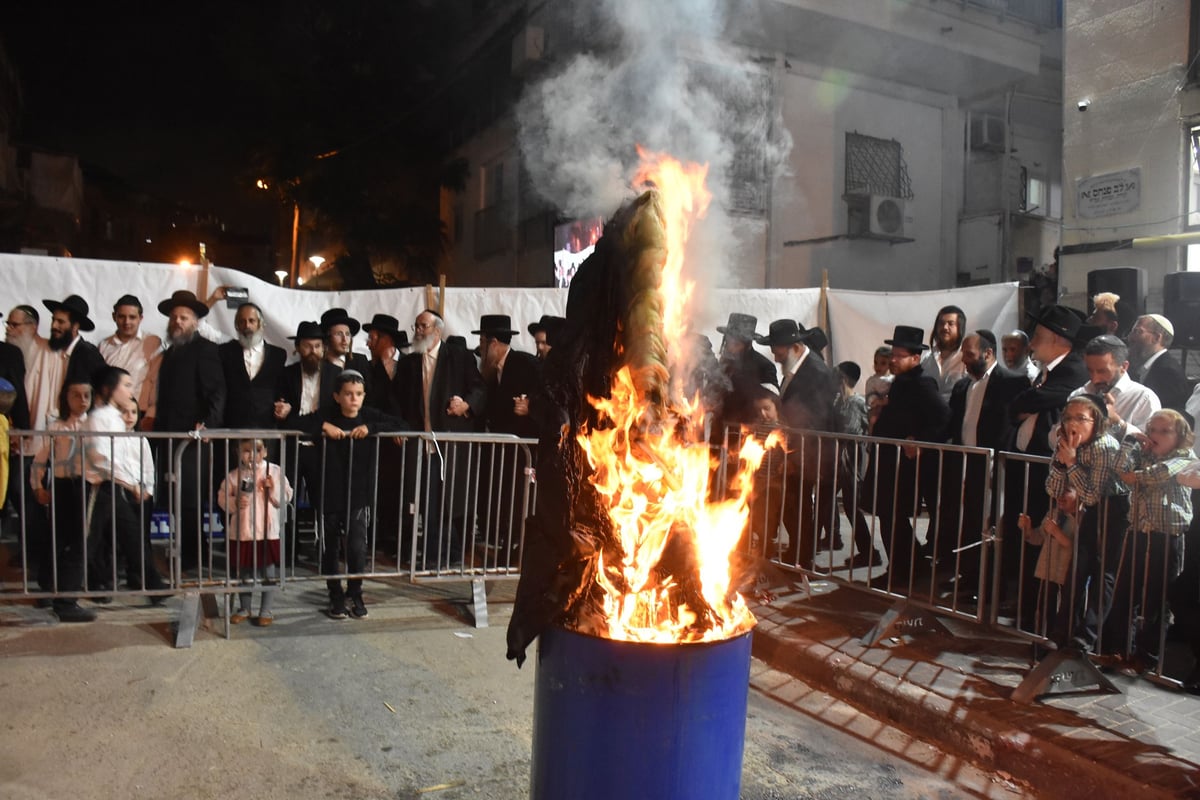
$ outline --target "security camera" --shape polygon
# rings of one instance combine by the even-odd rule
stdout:
[[[1086,112],[1091,104],[1091,99],[1083,99],[1078,101],[1077,106],[1078,111],[1082,112]]]

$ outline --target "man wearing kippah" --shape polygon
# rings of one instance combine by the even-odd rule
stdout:
[[[1174,331],[1172,323],[1164,316],[1157,314],[1149,314],[1138,318],[1128,336],[1129,353],[1130,359],[1136,366],[1135,379],[1155,393],[1163,408],[1170,408],[1186,414],[1185,405],[1191,393],[1190,385],[1178,360],[1167,351],[1173,341]]]

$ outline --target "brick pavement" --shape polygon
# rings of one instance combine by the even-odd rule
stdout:
[[[1200,698],[1141,679],[1109,675],[1121,694],[1090,692],[1051,696],[1029,704],[1014,703],[1008,696],[1033,665],[1031,645],[985,628],[956,620],[944,621],[952,633],[934,632],[888,639],[869,649],[859,642],[891,604],[887,598],[825,582],[814,582],[810,595],[794,583],[776,588],[776,598],[753,608],[759,619],[753,651],[770,666],[851,703],[868,713],[899,725],[949,751],[1006,775],[1049,797],[1200,797]]]

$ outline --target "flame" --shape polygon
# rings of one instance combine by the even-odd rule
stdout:
[[[704,410],[697,400],[676,402],[659,414],[647,414],[628,365],[615,374],[609,398],[588,398],[602,423],[578,436],[592,470],[591,482],[603,499],[625,557],[617,564],[600,563],[596,579],[603,591],[604,619],[601,634],[617,640],[669,643],[725,639],[749,629],[755,621],[742,596],[732,587],[731,558],[747,522],[754,474],[767,450],[781,440],[745,437],[725,500],[710,503],[710,480],[715,468],[703,432]],[[686,241],[694,223],[705,215],[711,196],[705,187],[707,165],[684,164],[668,156],[638,150],[643,160],[634,185],[651,186],[660,194],[667,245],[662,268],[663,336],[670,362],[679,361],[688,307],[696,284],[684,277]],[[686,564],[688,576],[698,576],[700,601],[695,598],[694,586],[682,587],[675,576],[663,577],[660,562],[669,548],[673,565]]]

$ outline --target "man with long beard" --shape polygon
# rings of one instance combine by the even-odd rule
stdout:
[[[395,379],[402,416],[415,431],[466,433],[475,431],[475,421],[485,413],[486,391],[473,357],[466,349],[449,346],[444,342],[444,321],[437,312],[427,308],[415,317],[413,350],[398,363]],[[442,503],[443,471],[461,478],[466,465],[466,450],[460,446],[442,446],[423,451],[428,460],[423,472],[426,480],[417,499],[425,517],[425,563],[430,569],[448,562],[453,563],[461,559],[461,537],[455,534],[465,510],[465,481],[456,479],[451,497]],[[443,531],[444,518],[448,518],[450,525]]]
[[[237,398],[237,402],[226,404],[224,427],[242,429],[269,428],[275,425],[274,406],[278,384],[282,376],[286,355],[283,349],[264,341],[262,311],[255,303],[246,302],[237,307],[234,322],[238,337],[217,347],[228,395]]]
[[[90,383],[93,377],[105,364],[98,348],[81,338],[81,331],[94,331],[95,323],[88,318],[89,308],[87,302],[77,295],[72,295],[61,302],[45,299],[44,304],[52,312],[51,331],[46,348],[39,352],[33,365],[28,366],[34,377],[34,386],[28,398],[32,426],[38,430],[44,430],[49,421],[59,418],[61,409],[66,408],[62,395],[64,387],[73,383]]]
[[[157,416],[143,419],[143,428],[164,432],[189,432],[221,427],[224,419],[227,393],[217,345],[198,334],[199,321],[210,309],[190,291],[180,290],[157,305],[159,312],[168,317],[167,336],[168,350],[163,354],[159,372],[156,401]],[[180,510],[182,567],[186,570],[199,566],[208,550],[207,537],[202,537],[199,527],[199,507],[210,494],[200,478],[209,474],[207,464],[208,446],[201,444],[202,463],[198,468],[195,458],[183,457],[182,462],[182,506]],[[163,475],[160,485],[167,486],[166,473],[172,469],[175,441],[162,441],[155,461]]]

